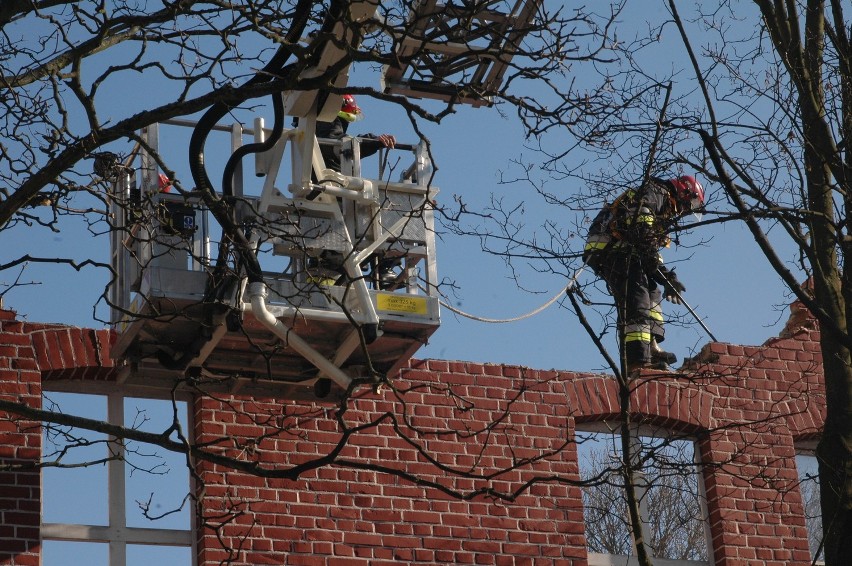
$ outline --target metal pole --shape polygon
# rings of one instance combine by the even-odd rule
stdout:
[[[673,286],[671,289],[674,294],[679,300],[681,305],[685,307],[687,310],[707,334],[714,342],[719,342],[719,341],[708,328],[697,314],[683,298],[681,294]],[[668,279],[662,271],[658,269],[658,273],[666,282]]]

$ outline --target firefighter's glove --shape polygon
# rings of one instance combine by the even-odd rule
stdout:
[[[680,295],[687,290],[686,288],[679,280],[673,269],[669,270],[660,267],[660,271],[663,276],[663,295],[665,299],[674,304],[682,304],[683,302]]]
[[[646,272],[654,273],[656,271],[660,268],[660,258],[658,253],[654,250],[647,250],[640,254],[642,265]]]

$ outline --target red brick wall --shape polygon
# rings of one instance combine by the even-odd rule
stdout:
[[[789,325],[780,338],[771,340],[762,347],[745,347],[727,344],[709,344],[699,357],[718,375],[695,383],[713,398],[710,426],[714,429],[700,445],[706,460],[713,465],[704,475],[717,564],[810,564],[802,502],[797,486],[794,442],[816,439],[824,418],[825,403],[818,332],[807,326],[797,328]],[[793,315],[791,322],[799,320]]]
[[[580,491],[556,480],[537,483],[512,501],[474,492],[489,488],[508,494],[530,481],[555,476],[569,480],[577,478],[576,449],[570,442],[576,426],[616,415],[618,407],[616,384],[609,376],[432,360],[415,362],[394,381],[399,393],[362,391],[341,416],[331,407],[315,407],[272,399],[198,398],[194,405],[196,437],[222,453],[244,459],[246,469],[237,471],[206,463],[197,468],[204,483],[202,511],[208,524],[198,532],[199,564],[216,564],[229,557],[237,564],[586,564]],[[685,374],[637,382],[632,401],[637,419],[697,436],[703,460],[715,565],[808,565],[809,559],[801,498],[796,487],[794,442],[815,438],[823,420],[824,404],[817,330],[797,309],[781,337],[756,347],[709,343]],[[7,398],[23,398],[38,407],[40,374],[49,379],[109,379],[108,334],[58,326],[21,324],[5,311],[0,314],[0,392]],[[0,564],[37,564],[38,482],[34,473],[5,474],[0,480],[15,487],[12,497],[1,496]],[[39,432],[3,422],[3,462],[38,458]],[[288,476],[290,470],[333,451],[341,438],[340,419],[354,429],[336,464]],[[487,472],[508,468],[519,462],[521,467],[492,478],[453,476],[440,469],[468,470],[476,463]],[[382,466],[413,475],[409,479],[365,469],[365,465]],[[247,441],[275,429],[276,434],[255,444]],[[419,454],[414,443],[421,443],[434,462]]]
[[[0,411],[0,564],[20,566],[38,566],[40,562],[40,475],[37,469],[26,469],[39,461],[41,453],[41,433],[38,423],[27,421]],[[9,311],[0,310],[0,400],[21,402],[33,407],[41,408],[41,373],[38,368],[31,339],[25,332],[24,324],[15,320],[15,314]]]
[[[207,483],[205,508],[211,516],[237,503],[242,514],[227,540],[231,548],[244,547],[238,564],[485,564],[526,558],[567,563],[581,560],[586,555],[579,488],[544,482],[511,503],[483,495],[469,501],[389,475],[357,468],[367,465],[387,466],[464,495],[489,487],[503,491],[515,489],[520,482],[555,475],[577,479],[576,449],[565,443],[572,434],[573,421],[566,400],[567,381],[555,388],[524,381],[521,368],[432,361],[414,363],[396,385],[414,389],[396,397],[389,392],[361,394],[342,418],[352,428],[376,421],[378,425],[354,433],[337,458],[341,464],[305,472],[298,480],[254,478],[214,466],[205,466],[203,477]],[[257,461],[274,470],[284,470],[332,452],[341,438],[334,408],[324,408],[310,415],[293,403],[263,403],[229,398],[229,404],[201,398],[195,406],[199,440],[210,443],[227,435],[221,453]],[[508,472],[491,481],[470,477],[449,481],[439,465],[465,471],[481,461],[488,471],[509,468],[523,458],[537,457],[548,452],[555,453],[519,471]],[[273,420],[276,427],[292,425],[303,437],[287,434],[265,440],[246,454],[243,442],[269,432],[272,428],[251,422],[257,413]],[[199,541],[205,563],[218,563],[227,554],[209,531]],[[437,462],[429,462],[393,429],[397,427],[422,444]],[[486,423],[497,423],[492,431],[479,431]],[[424,432],[414,437],[411,426]],[[400,420],[407,413],[410,423]]]
[[[103,330],[98,331],[50,324],[37,324],[18,321],[14,312],[0,309],[0,400],[20,402],[34,408],[41,408],[42,381],[52,379],[70,379],[85,380],[108,379],[112,376],[114,368],[109,356],[110,332]],[[0,566],[36,566],[40,565],[40,521],[41,505],[40,472],[32,466],[41,458],[42,437],[39,424],[0,411]]]

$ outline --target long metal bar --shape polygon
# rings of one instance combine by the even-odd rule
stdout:
[[[155,545],[178,546],[191,548],[193,543],[193,530],[143,528],[133,527],[117,528],[113,527],[58,523],[42,523],[41,528],[42,540],[55,540],[81,542],[100,542],[121,541],[126,544],[137,545]]]
[[[679,300],[681,305],[685,308],[714,342],[720,342],[713,334],[698,315],[684,299],[677,289],[672,287],[672,291]],[[658,273],[663,279],[667,280],[666,276],[658,268]]]
[[[352,379],[333,363],[312,347],[303,339],[271,314],[266,307],[267,290],[263,282],[253,282],[248,285],[248,294],[252,307],[252,313],[259,322],[265,326],[274,334],[313,364],[318,369],[338,384],[343,389],[347,391]]]

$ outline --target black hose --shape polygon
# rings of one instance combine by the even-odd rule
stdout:
[[[246,101],[249,96],[238,93],[215,103],[204,113],[194,129],[189,142],[188,153],[190,171],[196,189],[208,198],[207,204],[211,212],[222,227],[223,233],[215,266],[205,292],[204,303],[205,318],[212,318],[215,305],[210,303],[222,297],[230,287],[225,276],[229,254],[233,245],[239,259],[239,265],[245,269],[249,282],[263,281],[262,271],[258,258],[251,248],[249,238],[241,232],[236,220],[233,203],[233,172],[239,160],[250,151],[264,151],[276,143],[283,130],[283,106],[280,93],[273,93],[273,106],[276,116],[273,134],[266,144],[253,144],[230,158],[226,166],[226,180],[223,184],[223,201],[217,201],[216,192],[207,173],[204,156],[204,147],[210,133],[218,122],[234,108]],[[285,37],[285,41],[264,68],[248,80],[244,86],[261,84],[280,77],[291,54],[290,44],[297,42],[302,36],[311,17],[312,0],[299,0],[295,9],[292,24]],[[166,367],[177,369],[185,367],[192,359],[195,348],[191,348],[177,358],[163,351],[158,352],[158,360]],[[324,30],[327,23],[323,23]]]
[[[248,97],[240,96],[235,96],[224,101],[217,102],[206,111],[195,127],[189,143],[189,159],[190,171],[197,189],[209,191],[212,195],[216,192],[207,174],[204,159],[204,146],[208,136],[219,120],[226,116],[231,109],[245,101]],[[290,50],[285,46],[281,46],[272,59],[260,72],[247,81],[246,86],[267,82],[273,74],[281,69],[290,55]]]
[[[262,142],[248,144],[240,147],[230,156],[225,166],[222,181],[223,195],[233,195],[233,176],[237,166],[242,159],[247,155],[251,153],[257,153],[270,150],[279,140],[283,133],[285,117],[284,113],[283,103],[280,95],[276,94],[272,96],[273,115],[274,117],[272,130],[269,137]]]
[[[201,118],[193,131],[188,147],[190,172],[197,189],[214,197],[216,192],[208,176],[204,160],[204,146],[209,135],[215,125],[233,108],[246,100],[247,96],[233,96],[210,107]],[[240,259],[247,272],[251,282],[262,281],[262,270],[256,256],[249,248],[249,240],[239,234],[232,207],[211,211],[229,235],[221,240],[214,270],[213,284],[206,295],[213,296],[226,268],[230,244],[234,237],[238,238],[241,249]],[[276,53],[263,69],[246,82],[246,86],[264,83],[279,75],[291,54],[288,44],[297,41],[302,35],[310,17],[310,10],[313,2],[306,0],[300,0],[296,7],[293,24],[285,37],[287,44],[280,46]],[[228,182],[223,184],[223,194],[227,204],[232,204],[233,193],[232,178],[237,161],[229,159],[228,163],[230,172],[226,171]],[[277,99],[280,104],[280,94],[276,92],[273,96],[273,105]]]
[[[197,188],[215,193],[205,168],[203,147],[210,132],[218,121],[226,115],[234,107],[245,101],[248,97],[240,96],[235,96],[230,99],[216,103],[208,109],[199,121],[194,130],[189,144],[189,157],[191,174]],[[309,0],[299,0],[294,12],[294,19],[290,29],[285,36],[285,43],[280,46],[273,57],[262,70],[253,76],[246,84],[246,86],[266,82],[280,73],[291,53],[289,44],[294,43],[302,36],[309,20],[313,2]]]
[[[224,169],[222,184],[222,191],[226,198],[233,197],[233,177],[235,169],[245,155],[270,150],[278,141],[282,135],[284,127],[284,113],[283,102],[279,93],[271,96],[274,115],[273,128],[269,137],[264,142],[248,144],[237,149],[229,158]],[[262,270],[254,253],[249,254],[243,253],[241,259],[247,273],[249,283],[263,281]],[[225,261],[226,252],[220,244],[220,252],[217,261],[217,266]],[[245,233],[246,246],[250,240],[250,235]]]
[[[272,96],[273,113],[274,117],[273,128],[268,139],[260,143],[248,144],[239,148],[229,157],[223,173],[222,188],[223,195],[233,196],[233,175],[239,162],[246,156],[252,153],[257,153],[269,150],[278,142],[283,132],[285,115],[281,98],[277,93]],[[337,20],[337,16],[329,12],[321,27],[321,32],[328,32]],[[293,29],[300,25],[300,35],[307,22],[308,10],[302,10],[298,12],[305,17],[294,25]],[[276,72],[280,72],[283,68],[275,69],[275,64],[271,63],[264,68],[265,74],[270,75]],[[322,106],[326,97],[328,96],[328,92],[321,92],[317,98],[318,106]],[[342,4],[338,2],[331,7],[337,7],[337,14],[342,8]],[[288,34],[288,41],[295,41],[299,37]],[[315,53],[314,58],[319,57],[319,53]]]

